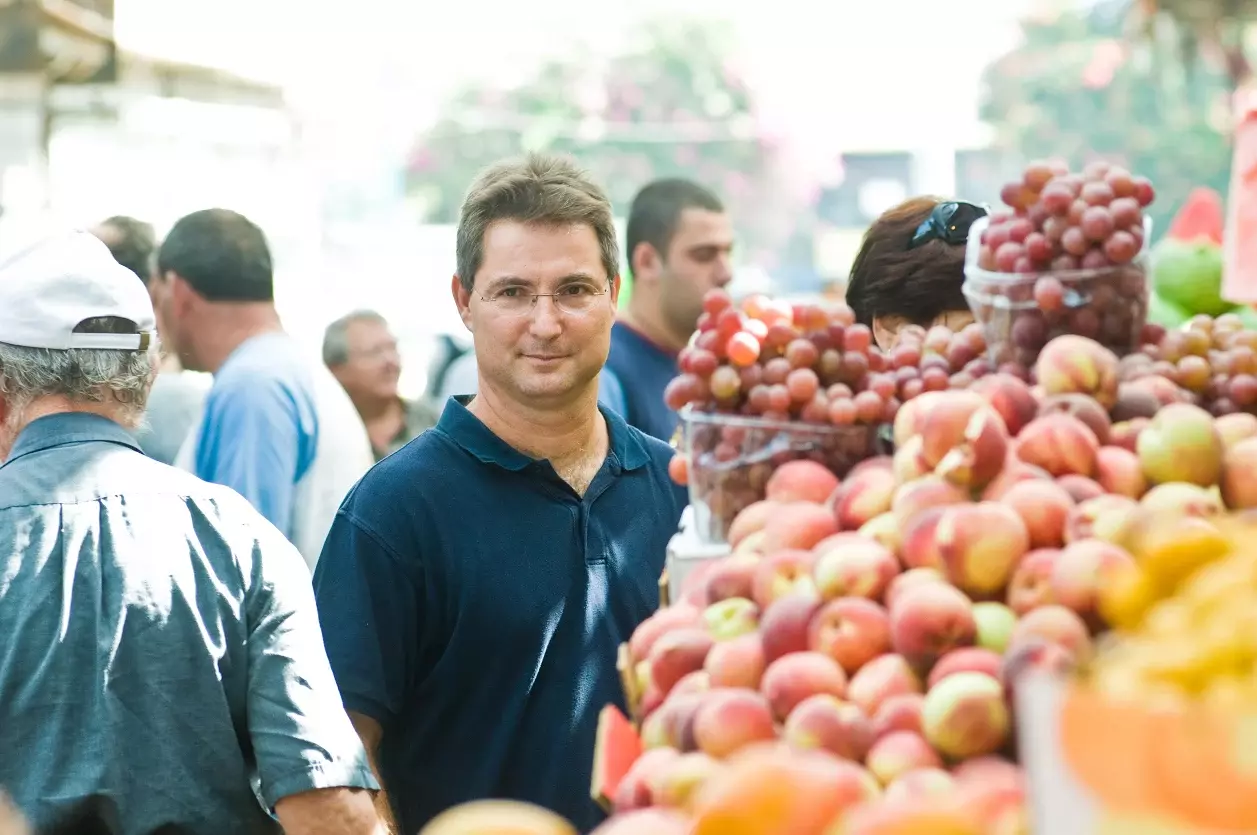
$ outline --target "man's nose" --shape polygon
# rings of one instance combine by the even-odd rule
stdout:
[[[558,308],[556,299],[551,296],[537,296],[530,312],[530,334],[540,338],[552,338],[558,335],[562,330],[561,314]]]

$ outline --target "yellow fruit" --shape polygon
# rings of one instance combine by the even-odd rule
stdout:
[[[1165,519],[1144,519],[1132,533],[1131,552],[1140,566],[1145,570],[1156,589],[1163,593],[1170,594],[1198,569],[1226,555],[1230,548],[1230,542],[1214,525],[1203,519],[1187,517]]]
[[[1099,608],[1103,619],[1114,628],[1122,630],[1132,630],[1140,624],[1148,610],[1157,602],[1158,596],[1147,574],[1136,565],[1128,569],[1116,571],[1101,589]]]

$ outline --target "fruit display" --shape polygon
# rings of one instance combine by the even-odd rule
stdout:
[[[1005,186],[1000,196],[1008,208],[976,223],[970,235],[964,292],[978,321],[984,325],[993,360],[1031,366],[1043,345],[1056,336],[1070,334],[1092,338],[1122,355],[1134,348],[1147,315],[1148,287],[1145,251],[1149,227],[1143,211],[1156,196],[1150,182],[1106,163],[1093,163],[1077,174],[1061,163],[1041,162],[1028,165],[1021,180]]]

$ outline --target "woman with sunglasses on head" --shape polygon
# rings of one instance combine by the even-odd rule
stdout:
[[[900,329],[908,325],[930,326],[940,324],[957,331],[974,320],[962,292],[966,241],[971,224],[988,212],[982,207],[962,201],[945,201],[932,197],[914,197],[882,214],[868,229],[852,267],[845,297],[860,322],[872,328],[878,345],[885,349],[893,345]]]

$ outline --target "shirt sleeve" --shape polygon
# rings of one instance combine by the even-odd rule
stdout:
[[[621,416],[625,416],[626,410],[626,404],[622,385],[617,376],[611,369],[604,367],[600,375],[599,388],[599,400],[602,405],[610,409]]]
[[[332,524],[315,571],[314,586],[321,621],[325,626],[328,656],[346,709],[375,719],[386,730],[404,707],[415,667],[420,635],[420,579],[404,569],[400,558],[374,530],[343,508]]]
[[[240,379],[226,380],[214,389],[207,400],[195,460],[195,474],[203,480],[230,487],[249,501],[255,509],[287,536],[292,536],[293,497],[299,474],[303,435],[300,424],[300,411],[293,397],[278,380]]]
[[[340,701],[324,647],[308,570],[298,551],[268,526],[259,534],[246,571],[248,586],[245,601],[249,672],[247,704],[247,726],[257,764],[262,798],[271,810],[283,797],[316,789],[349,787],[379,790],[361,742]]]

